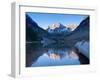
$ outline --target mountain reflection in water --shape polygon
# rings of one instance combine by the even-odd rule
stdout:
[[[73,50],[70,50],[72,49],[65,46],[58,47],[61,45],[57,45],[52,47],[52,45],[45,47],[42,46],[42,44],[31,43],[27,43],[26,46],[26,67],[30,67],[41,66],[54,66],[69,65],[77,65],[81,64],[79,57],[80,57],[78,53],[77,55]]]

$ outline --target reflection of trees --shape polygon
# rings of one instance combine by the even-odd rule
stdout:
[[[26,47],[26,67],[30,67],[32,64],[34,62],[42,55],[44,51],[43,50],[41,47],[33,46],[37,44],[27,44]]]
[[[61,59],[67,54],[67,50],[66,49],[52,48],[44,48],[40,46],[37,47],[32,45],[33,44],[28,44],[26,48],[26,67],[28,67],[32,65],[33,63],[37,61],[37,59],[45,53],[47,54],[49,58],[54,59]]]
[[[78,52],[80,51],[76,48],[72,48],[69,52],[69,56],[73,59],[79,59],[80,63],[83,64],[89,64],[89,58],[88,58],[84,55],[82,54],[84,53]]]
[[[43,55],[44,53],[51,59],[56,60],[64,58],[75,59],[79,60],[81,64],[89,64],[89,59],[78,50],[80,49],[75,48],[75,47],[70,49],[66,47],[60,48],[62,47],[58,48],[60,47],[56,48],[51,47],[53,48],[45,48],[40,45],[36,44],[29,44],[27,45],[26,46],[26,67],[30,67],[33,63],[37,61],[39,57]]]

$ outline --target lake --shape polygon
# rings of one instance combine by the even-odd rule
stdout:
[[[42,45],[44,44],[38,43],[27,43],[26,46],[26,67],[34,67],[49,66],[55,66],[70,65],[79,65],[83,63],[81,62],[85,62],[86,64],[89,63],[87,58],[83,55],[82,56],[82,53],[80,57],[80,54],[75,53],[75,51],[71,50],[73,49],[69,47],[64,44],[53,44],[46,46]],[[80,58],[81,57],[81,61]]]

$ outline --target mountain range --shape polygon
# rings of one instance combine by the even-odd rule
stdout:
[[[85,40],[89,40],[89,17],[88,17],[81,22],[78,26],[77,28],[72,31],[67,28],[67,27],[60,23],[56,23],[48,26],[49,27],[45,30],[42,28],[33,20],[31,18],[27,13],[26,16],[26,42],[29,41],[38,41],[44,43],[62,43],[62,42],[67,44],[67,45],[71,46],[78,42],[79,41]]]

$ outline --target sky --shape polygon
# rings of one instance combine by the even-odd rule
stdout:
[[[85,19],[88,15],[84,15],[74,14],[61,14],[55,13],[57,14],[53,13],[42,13],[30,12],[26,12],[26,14],[28,14],[32,19],[33,20],[42,28],[45,29],[47,29],[49,25],[51,25],[55,23],[60,23],[64,25],[69,24],[80,24],[81,21]]]

